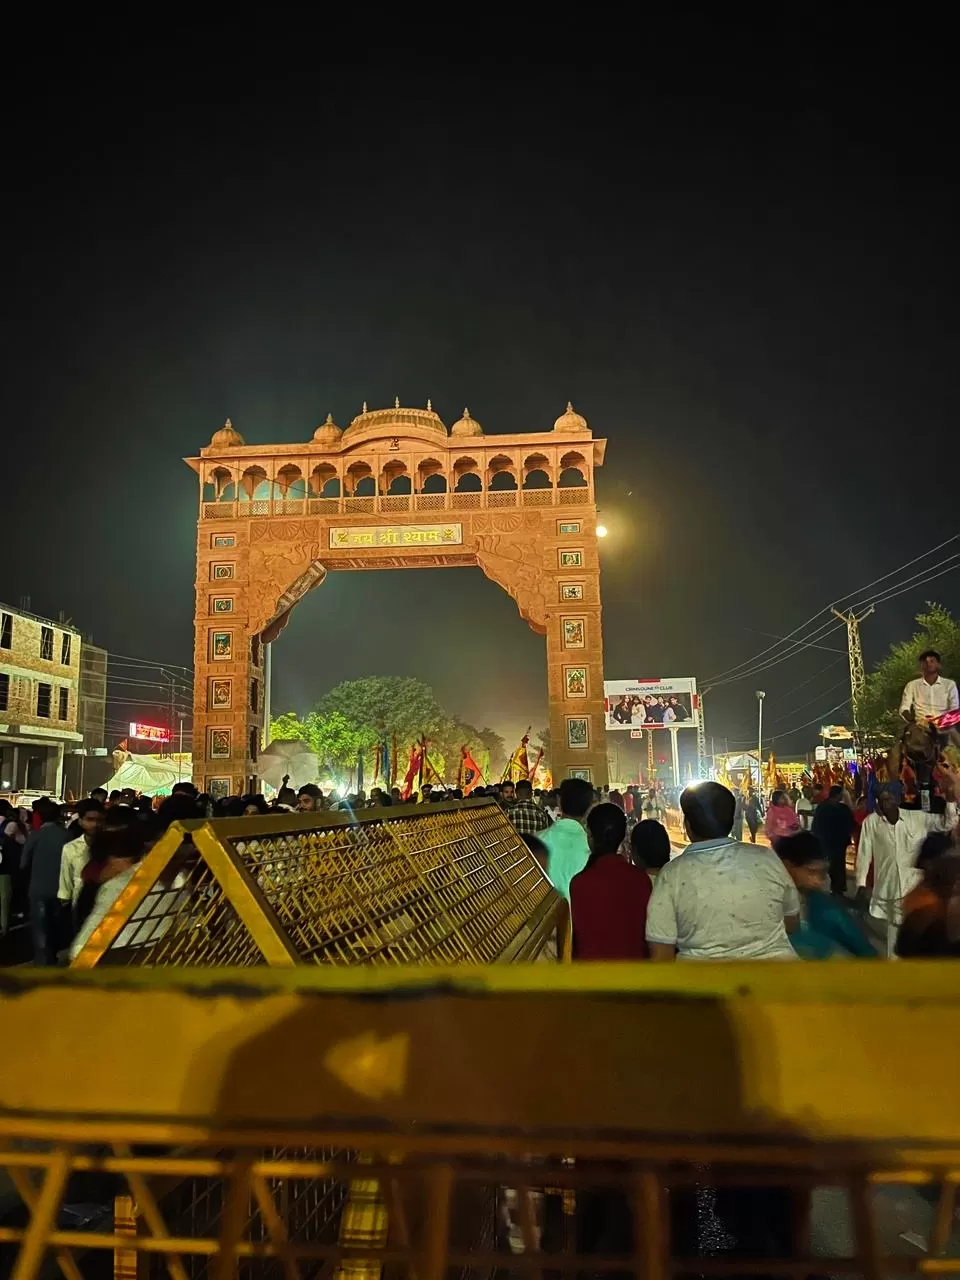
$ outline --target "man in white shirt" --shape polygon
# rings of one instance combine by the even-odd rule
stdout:
[[[908,683],[904,688],[900,706],[900,714],[905,720],[915,719],[919,722],[934,720],[946,712],[960,710],[960,698],[956,682],[940,676],[941,664],[940,654],[931,648],[921,654],[918,659],[921,675]]]
[[[81,832],[80,836],[64,845],[61,857],[58,900],[75,908],[82,889],[82,872],[90,858],[90,849],[93,838],[102,825],[104,814],[103,806],[98,800],[88,799],[79,803],[77,810],[77,818]]]
[[[728,836],[734,822],[735,800],[730,790],[713,781],[685,788],[679,800],[690,845],[681,854],[658,872],[648,909],[646,935],[652,959],[797,959],[787,935],[799,927],[799,892],[777,855],[770,848],[739,843]]]
[[[891,794],[883,791],[878,798],[877,810],[866,818],[862,826],[856,865],[857,890],[865,889],[871,864],[875,871],[869,911],[870,916],[887,923],[887,956],[894,956],[898,930],[902,919],[902,901],[923,877],[915,865],[916,856],[926,835],[933,831],[950,831],[956,825],[955,780],[951,773],[944,785],[949,797],[943,815],[917,810],[901,809]]]

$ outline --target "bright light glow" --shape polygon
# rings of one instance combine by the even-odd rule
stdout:
[[[603,538],[608,535],[608,531],[606,525],[601,524],[596,527],[596,534],[599,538]]]

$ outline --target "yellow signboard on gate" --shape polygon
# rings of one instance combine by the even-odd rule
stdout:
[[[375,548],[380,547],[452,546],[463,544],[462,524],[457,523],[448,524],[334,527],[329,530],[329,549]]]

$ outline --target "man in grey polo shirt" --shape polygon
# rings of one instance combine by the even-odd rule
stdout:
[[[719,783],[705,782],[686,788],[679,799],[689,844],[682,854],[662,869],[657,877],[647,913],[646,936],[653,960],[696,959],[797,959],[787,935],[799,927],[799,895],[776,853],[764,846],[745,844],[730,838],[735,812],[734,795]]]

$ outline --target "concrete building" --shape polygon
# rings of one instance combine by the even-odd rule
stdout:
[[[0,604],[0,795],[59,795],[62,789],[64,752],[81,746],[82,735],[78,728],[81,651],[81,635],[71,626]]]
[[[92,788],[103,784],[113,774],[113,761],[106,747],[105,720],[107,690],[108,652],[83,638],[80,653],[77,729],[81,736],[81,742],[74,747],[67,746],[64,764],[63,795],[85,796]]]

